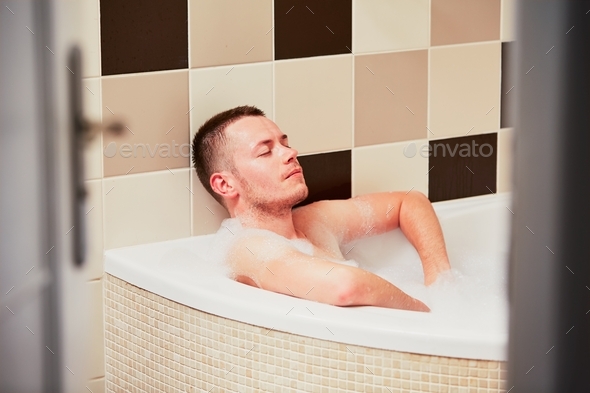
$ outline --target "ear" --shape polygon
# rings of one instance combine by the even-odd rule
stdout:
[[[235,186],[236,180],[232,175],[224,171],[224,172],[212,174],[210,178],[210,184],[213,191],[225,198],[231,199],[236,197],[238,195],[238,191]]]

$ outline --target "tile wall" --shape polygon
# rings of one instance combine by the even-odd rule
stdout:
[[[189,145],[198,127],[212,115],[237,105],[258,105],[290,138],[290,143],[299,151],[310,193],[307,203],[321,199],[339,199],[372,192],[415,189],[426,193],[432,202],[510,190],[512,135],[510,105],[513,78],[507,74],[514,34],[514,0],[326,0],[307,3],[299,0],[128,0],[86,0],[83,5],[84,95],[87,118],[105,123],[121,119],[126,126],[121,136],[107,133],[95,137],[86,148],[86,184],[88,191],[89,261],[88,286],[96,302],[94,320],[102,321],[101,282],[103,277],[102,254],[105,249],[215,232],[226,213],[202,187],[191,165]],[[100,355],[93,364],[89,385],[93,392],[104,391],[104,330],[99,326],[94,330],[93,352]]]

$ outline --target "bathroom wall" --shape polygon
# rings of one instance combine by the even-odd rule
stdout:
[[[198,127],[212,115],[237,105],[258,105],[290,138],[290,145],[297,149],[310,192],[308,200],[347,198],[369,192],[420,190],[434,202],[511,190],[511,122],[509,108],[513,83],[507,72],[510,57],[509,44],[513,39],[514,0],[330,0],[306,2],[298,0],[196,0],[144,1],[86,0],[82,39],[84,54],[84,97],[87,118],[97,121],[123,120],[126,126],[121,136],[105,133],[94,138],[86,147],[86,184],[89,194],[86,217],[89,229],[88,287],[93,300],[92,374],[88,386],[95,393],[104,390],[104,370],[102,314],[102,254],[105,249],[212,233],[227,214],[201,186],[190,161],[189,145]]]

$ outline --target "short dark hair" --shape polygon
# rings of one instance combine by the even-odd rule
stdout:
[[[248,106],[247,105],[233,108],[217,114],[201,125],[192,142],[192,160],[200,181],[206,190],[223,206],[227,208],[225,204],[222,196],[213,191],[210,184],[210,178],[213,173],[220,172],[224,170],[228,170],[235,174],[235,168],[232,155],[228,148],[228,140],[225,134],[225,130],[229,125],[242,118],[248,116],[266,116],[264,112],[255,106]]]

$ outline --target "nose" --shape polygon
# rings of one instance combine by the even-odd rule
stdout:
[[[296,149],[284,146],[284,152],[285,162],[287,163],[296,158],[298,154],[298,152]]]

